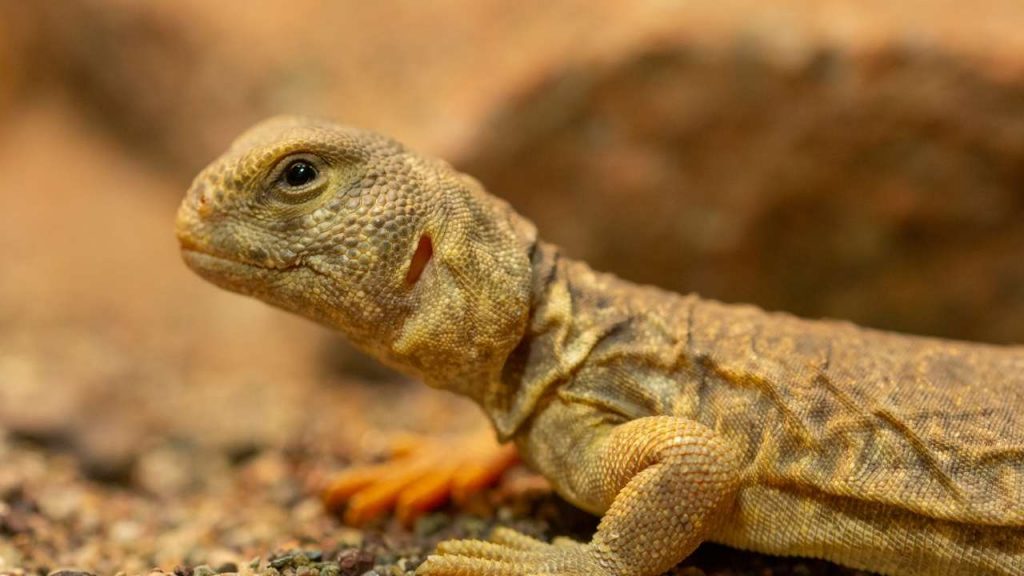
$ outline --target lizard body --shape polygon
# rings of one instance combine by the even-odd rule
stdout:
[[[1024,350],[896,335],[837,322],[809,321],[634,285],[562,256],[557,248],[538,239],[533,226],[467,176],[378,135],[311,119],[284,117],[261,124],[238,139],[228,152],[197,177],[178,213],[178,234],[188,266],[225,288],[248,294],[339,329],[369,353],[429,383],[469,396],[485,409],[501,439],[514,441],[525,460],[547,477],[565,499],[604,518],[590,544],[546,544],[504,529],[496,531],[493,542],[446,542],[417,572],[425,576],[473,574],[563,576],[593,574],[656,576],[682,560],[704,539],[773,554],[813,556],[888,575],[1024,574]]]

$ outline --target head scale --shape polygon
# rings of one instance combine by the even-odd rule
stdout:
[[[309,118],[278,117],[255,126],[236,140],[227,152],[198,175],[178,211],[177,232],[186,263],[196,272],[224,288],[253,296],[341,330],[358,346],[391,364],[422,377],[432,385],[469,393],[482,389],[479,378],[494,379],[526,328],[531,280],[529,251],[536,238],[534,228],[503,202],[488,195],[477,183],[440,161],[425,158],[382,136]]]

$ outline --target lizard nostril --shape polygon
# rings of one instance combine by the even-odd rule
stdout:
[[[194,205],[197,213],[200,217],[205,217],[209,215],[213,208],[210,198],[210,193],[204,182],[196,185],[192,193],[194,201]]]

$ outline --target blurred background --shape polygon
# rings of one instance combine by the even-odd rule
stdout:
[[[342,462],[380,426],[432,431],[479,427],[474,410],[380,369],[320,327],[207,285],[181,265],[172,227],[175,208],[194,174],[248,125],[275,113],[308,113],[387,133],[426,153],[444,157],[508,200],[572,255],[633,280],[806,316],[842,318],[883,329],[999,343],[1024,343],[1024,6],[1019,0],[788,0],[507,2],[208,2],[199,0],[0,2],[0,571],[41,571],[64,564],[111,572],[231,559],[329,529],[339,530],[291,479],[297,445],[327,464]],[[138,518],[170,508],[180,513],[155,524]],[[231,521],[210,500],[238,511]]]

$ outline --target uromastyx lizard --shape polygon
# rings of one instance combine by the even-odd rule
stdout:
[[[177,228],[187,265],[221,287],[251,295],[336,328],[369,353],[429,383],[471,397],[483,407],[502,439],[514,441],[526,461],[548,478],[565,499],[604,518],[591,542],[546,544],[503,528],[489,542],[447,541],[417,571],[424,576],[482,574],[505,575],[656,575],[674,566],[705,539],[773,554],[811,556],[890,575],[1024,575],[1024,350],[896,335],[836,322],[810,321],[638,286],[592,270],[538,239],[532,224],[446,163],[421,156],[385,137],[312,119],[284,117],[254,127],[197,177],[178,214]]]

